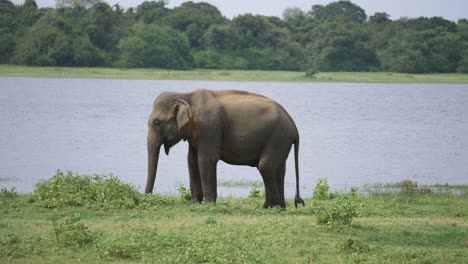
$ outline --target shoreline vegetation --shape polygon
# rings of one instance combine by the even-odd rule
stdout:
[[[348,192],[330,192],[326,178],[318,180],[312,197],[306,199],[306,206],[295,209],[288,198],[286,209],[263,209],[264,194],[254,185],[248,198],[219,198],[216,204],[199,204],[187,205],[187,188],[179,188],[179,196],[165,196],[139,193],[134,186],[124,183],[113,175],[82,175],[57,171],[53,177],[38,182],[31,194],[17,194],[14,189],[1,188],[0,193],[0,263],[100,263],[104,262],[133,263],[188,263],[429,263],[468,263],[468,185],[444,185],[422,186],[409,179],[393,184],[375,184],[364,187],[373,191],[363,196],[354,187]],[[231,182],[232,186],[248,184]]]
[[[230,81],[275,82],[341,82],[364,83],[432,83],[455,84],[468,84],[468,74],[456,73],[432,74],[417,74],[382,72],[319,72],[310,77],[303,72],[291,71],[236,70],[212,70],[206,69],[184,70],[150,69],[101,68],[85,67],[40,67],[9,65],[0,65],[0,77],[30,77],[53,78],[78,78],[101,79],[156,80],[178,80],[209,81]]]

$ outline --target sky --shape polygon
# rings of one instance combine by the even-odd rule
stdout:
[[[403,17],[409,17],[411,18],[423,16],[428,17],[440,16],[453,21],[464,18],[468,19],[468,0],[352,0],[352,2],[363,8],[368,16],[372,15],[377,12],[385,12],[390,15],[390,18],[394,20]],[[228,18],[232,18],[238,15],[248,13],[281,17],[284,10],[291,7],[297,7],[306,12],[310,10],[312,5],[324,5],[338,0],[206,0],[202,1],[192,0],[194,2],[207,2],[215,6],[220,10],[222,14]],[[103,0],[112,6],[117,3],[124,8],[135,7],[142,3],[145,0]],[[55,0],[35,0],[40,7],[51,7],[55,6]],[[169,7],[173,7],[178,6],[187,0],[169,0]],[[22,4],[25,0],[9,0],[16,4]]]

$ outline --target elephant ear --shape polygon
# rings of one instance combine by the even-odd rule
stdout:
[[[191,137],[193,126],[193,118],[190,104],[186,101],[182,99],[176,99],[176,118],[178,127],[181,134],[184,139],[189,138]]]

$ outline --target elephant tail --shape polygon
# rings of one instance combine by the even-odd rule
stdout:
[[[296,193],[294,203],[294,204],[297,209],[298,204],[303,204],[301,205],[305,206],[305,204],[303,200],[300,196],[299,187],[299,167],[298,163],[299,157],[299,138],[298,136],[294,143],[294,147],[295,163],[296,181]]]

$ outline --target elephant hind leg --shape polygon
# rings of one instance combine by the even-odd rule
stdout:
[[[278,177],[278,169],[273,163],[269,162],[265,159],[264,159],[259,162],[258,168],[260,172],[264,182],[266,194],[266,198],[263,207],[266,208],[270,208],[278,206],[284,208],[285,204],[284,197],[282,199],[280,193]]]
[[[285,203],[284,190],[284,184],[286,168],[286,162],[284,162],[278,166],[276,173],[277,173],[276,177],[279,191],[279,202],[284,205],[283,207],[285,207]]]

